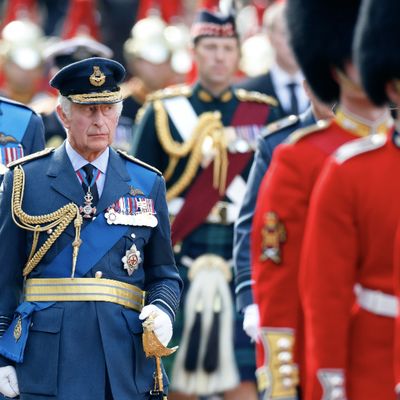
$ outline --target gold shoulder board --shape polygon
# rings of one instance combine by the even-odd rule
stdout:
[[[278,104],[277,100],[274,97],[266,95],[256,91],[248,91],[244,89],[240,88],[239,89],[235,89],[235,94],[237,98],[241,101],[251,101],[260,103],[264,103],[273,106],[277,106]]]
[[[358,155],[381,148],[387,141],[387,136],[383,134],[376,134],[368,136],[362,138],[353,140],[339,147],[334,154],[335,160],[340,164]]]
[[[146,98],[146,102],[152,102],[152,101],[181,96],[189,97],[192,93],[192,88],[188,85],[174,85],[154,92],[149,94]]]
[[[299,121],[299,117],[295,115],[290,115],[288,116],[273,122],[269,124],[264,128],[262,132],[262,136],[265,137],[276,132],[294,125],[295,124]]]
[[[286,139],[285,143],[293,144],[297,142],[303,138],[309,135],[320,131],[330,126],[331,122],[330,120],[319,120],[314,124],[297,130],[293,133]]]
[[[14,161],[10,162],[7,166],[9,168],[15,167],[17,165],[36,159],[46,156],[53,152],[55,150],[54,146],[49,148],[44,148],[46,149],[31,154]]]
[[[158,169],[130,155],[125,151],[118,149],[117,152],[126,159],[142,166],[146,168],[151,170],[161,176],[162,174]]]

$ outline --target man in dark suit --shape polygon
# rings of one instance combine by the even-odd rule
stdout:
[[[265,12],[264,17],[264,23],[267,36],[275,54],[275,60],[268,72],[258,76],[250,78],[242,82],[237,84],[237,86],[251,91],[257,91],[272,96],[278,100],[278,118],[282,118],[288,115],[297,115],[305,111],[309,104],[307,96],[303,88],[303,75],[298,66],[288,42],[288,38],[285,13],[286,3],[282,1],[269,6]]]
[[[181,285],[170,243],[170,232],[163,177],[154,168],[110,148],[122,106],[119,85],[126,72],[118,62],[102,58],[91,58],[66,66],[54,76],[51,83],[61,94],[57,112],[67,132],[67,141],[56,150],[50,149],[10,165],[12,170],[6,174],[0,204],[1,273],[0,278],[0,392],[7,397],[19,396],[21,400],[36,399],[147,399],[154,386],[155,360],[146,358],[142,345],[142,320],[152,316],[155,337],[165,346],[172,336],[172,324],[180,297]]]

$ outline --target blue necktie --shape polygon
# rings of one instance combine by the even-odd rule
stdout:
[[[94,207],[95,206],[97,205],[99,199],[99,195],[97,186],[96,181],[96,177],[93,177],[93,173],[94,167],[92,164],[87,164],[81,168],[85,172],[86,176],[86,180],[82,180],[82,187],[85,193],[89,192],[88,191],[88,184],[90,187],[90,191],[93,197],[92,203]]]

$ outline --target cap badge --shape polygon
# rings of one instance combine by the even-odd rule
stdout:
[[[102,71],[101,72],[100,67],[96,66],[93,66],[93,72],[91,76],[90,74],[89,80],[92,85],[98,87],[98,86],[102,86],[105,83],[106,77]]]

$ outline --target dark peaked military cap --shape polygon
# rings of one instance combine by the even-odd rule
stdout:
[[[237,37],[238,35],[236,28],[235,20],[233,14],[226,15],[216,12],[212,12],[208,10],[204,9],[199,11],[195,18],[194,22],[191,28],[191,37],[194,42],[202,37]]]
[[[323,101],[327,103],[332,103],[338,100],[340,89],[332,74],[334,67],[343,70],[345,62],[352,59],[352,45],[354,30],[361,0],[287,0],[287,13],[290,42],[298,62],[304,74],[314,93]]]
[[[365,0],[360,11],[360,16],[356,31],[354,43],[355,57],[355,61],[360,71],[362,83],[367,93],[373,102],[379,105],[389,102],[386,94],[385,87],[386,83],[393,79],[400,79],[400,53],[399,49],[400,27],[399,19],[400,11],[400,2],[397,0],[381,0],[377,1]]]
[[[66,97],[72,102],[82,104],[91,104],[114,103],[122,101],[121,91],[119,85],[125,77],[125,68],[119,63],[113,60],[97,57],[93,57],[69,65],[63,68],[54,76],[50,82],[51,86],[59,90],[60,94]]]

